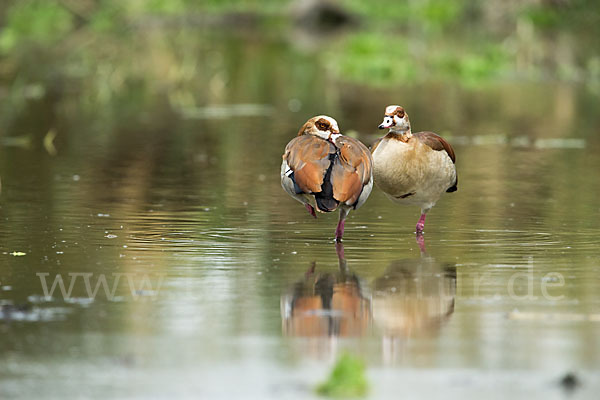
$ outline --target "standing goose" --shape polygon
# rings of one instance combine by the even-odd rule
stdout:
[[[310,119],[301,127],[296,138],[290,141],[286,147],[281,168],[281,184],[285,191],[296,200],[304,204],[309,213],[316,218],[315,209],[320,212],[330,212],[340,208],[339,220],[335,234],[336,241],[341,241],[344,230],[345,220],[350,210],[359,208],[367,199],[372,189],[373,183],[371,154],[367,148],[357,140],[340,134],[337,122],[331,117],[320,115]]]
[[[379,129],[389,128],[389,132],[373,146],[372,152],[375,183],[392,201],[407,205],[417,205],[421,207],[421,215],[416,227],[417,234],[422,234],[425,224],[426,213],[433,207],[444,192],[453,192],[457,190],[457,174],[455,164],[455,154],[450,144],[443,138],[432,132],[424,132],[412,133],[408,116],[402,107],[397,105],[391,105],[386,108],[383,122],[379,125]]]

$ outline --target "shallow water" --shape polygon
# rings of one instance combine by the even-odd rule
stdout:
[[[571,370],[582,380],[573,397],[590,398],[600,387],[597,370],[600,365],[600,208],[598,99],[579,87],[504,85],[477,90],[440,84],[422,88],[367,89],[320,78],[319,71],[274,71],[272,92],[261,63],[261,81],[254,86],[243,82],[258,73],[250,68],[231,73],[225,96],[210,98],[217,106],[180,110],[158,102],[123,111],[117,98],[114,115],[94,114],[69,96],[33,101],[12,123],[0,148],[0,252],[0,398],[235,398],[309,398],[341,351],[353,352],[366,360],[373,399],[400,393],[415,397],[474,398],[564,398],[558,380]],[[316,222],[279,187],[279,166],[283,149],[305,119],[326,111],[367,144],[376,138],[383,107],[390,103],[403,103],[416,129],[436,130],[455,144],[460,190],[444,196],[428,216],[423,254],[413,234],[419,210],[392,205],[377,189],[362,209],[351,213],[346,228],[343,259],[339,259],[332,238],[337,216],[320,214]],[[276,53],[285,65],[293,64],[289,48],[258,47],[238,53],[238,65],[248,65],[260,55]],[[56,155],[41,140],[52,126],[57,130]],[[25,147],[6,138],[30,132],[32,144]],[[312,82],[299,94],[293,89]],[[133,88],[122,97],[136,97]]]

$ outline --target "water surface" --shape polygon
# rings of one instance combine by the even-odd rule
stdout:
[[[600,207],[598,98],[575,85],[532,85],[507,83],[475,90],[443,83],[371,89],[332,80],[310,62],[310,53],[273,41],[260,42],[251,37],[198,42],[200,49],[214,55],[190,81],[190,87],[168,88],[163,92],[125,84],[101,108],[85,100],[90,89],[71,83],[76,93],[50,88],[6,119],[0,150],[0,333],[0,397],[5,398],[130,398],[310,398],[340,352],[349,351],[367,360],[372,399],[401,394],[450,398],[564,398],[558,380],[572,370],[582,382],[574,398],[588,398],[600,388],[597,372],[600,362]],[[376,128],[386,104],[403,104],[416,130],[433,130],[447,137],[456,151],[460,190],[444,196],[428,216],[423,253],[413,235],[419,209],[394,205],[375,189],[363,208],[349,215],[341,260],[332,241],[337,215],[322,215],[315,221],[279,187],[279,166],[283,149],[305,119],[322,112],[337,118],[341,128],[369,144],[380,134]],[[157,54],[183,58],[179,52],[158,44]],[[44,139],[53,129],[55,153]],[[65,295],[57,279],[64,281]]]

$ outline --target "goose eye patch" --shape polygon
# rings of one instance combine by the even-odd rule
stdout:
[[[323,120],[318,120],[315,124],[318,129],[323,131],[328,129],[330,124]]]

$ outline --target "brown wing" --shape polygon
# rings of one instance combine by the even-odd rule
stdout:
[[[380,143],[383,138],[379,138],[372,144],[370,148],[371,154],[373,154],[375,150]]]
[[[444,139],[438,135],[432,132],[420,132],[413,134],[420,142],[428,146],[434,150],[439,151],[444,150],[447,152],[453,163],[455,163],[455,154],[453,149],[451,145]]]
[[[294,173],[294,179],[297,185],[306,193],[316,193],[321,192],[324,176],[330,165],[329,155],[335,152],[335,146],[327,141],[311,135],[303,135],[291,140],[286,147],[283,158]]]
[[[353,204],[358,200],[363,188],[370,181],[372,174],[372,159],[369,150],[358,140],[348,137],[342,136],[336,140],[336,144],[339,149],[339,156],[334,163],[331,174],[331,180],[333,187],[334,198],[342,203]]]

